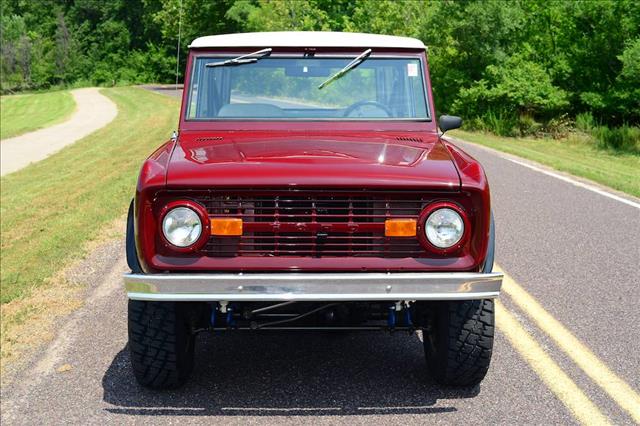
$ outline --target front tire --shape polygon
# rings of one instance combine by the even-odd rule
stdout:
[[[423,340],[428,368],[438,384],[465,387],[472,387],[478,385],[486,375],[490,364],[493,346],[495,317],[494,312],[494,303],[492,299],[440,302],[435,304],[428,321],[430,330],[424,332]]]
[[[194,346],[195,336],[192,331],[188,319],[185,303],[169,302],[151,302],[130,300],[128,304],[128,331],[130,356],[135,377],[139,384],[145,387],[160,389],[169,389],[178,387],[184,384],[190,375],[194,362]]]

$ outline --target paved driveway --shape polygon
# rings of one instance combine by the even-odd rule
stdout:
[[[49,156],[63,148],[79,140],[110,123],[117,116],[117,107],[110,99],[100,93],[98,88],[84,88],[71,91],[76,103],[76,110],[68,120],[62,123],[15,137],[3,140],[0,144],[0,174],[3,176],[21,169],[33,162],[39,161]]]

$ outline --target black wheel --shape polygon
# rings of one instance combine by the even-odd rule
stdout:
[[[423,340],[428,368],[437,382],[444,385],[471,387],[480,383],[487,373],[491,360],[494,336],[494,302],[490,299],[478,300],[443,302],[434,304],[428,322],[430,330],[424,332]]]
[[[135,376],[137,380],[142,386],[159,389],[167,389],[179,387],[186,382],[193,368],[195,335],[192,331],[187,313],[188,303],[168,302],[150,302],[130,300],[128,306],[128,331],[130,356]]]

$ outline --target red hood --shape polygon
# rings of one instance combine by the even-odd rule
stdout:
[[[417,140],[415,135],[367,133],[331,134],[281,134],[276,136],[272,133],[218,132],[214,135],[183,132],[170,160],[167,176],[167,185],[174,187],[272,187],[304,186],[308,187],[413,188],[424,188],[446,190],[458,190],[460,183],[459,176],[446,147],[438,140],[437,135],[421,133]]]

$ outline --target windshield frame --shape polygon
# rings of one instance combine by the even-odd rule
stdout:
[[[181,120],[184,124],[193,123],[253,122],[262,123],[272,123],[295,122],[299,123],[310,122],[367,123],[432,123],[434,114],[431,101],[431,90],[428,79],[428,68],[424,51],[388,52],[372,52],[367,59],[404,59],[419,60],[423,91],[422,89],[426,110],[426,118],[407,117],[403,118],[394,117],[368,118],[346,117],[342,118],[330,117],[304,117],[300,118],[292,117],[275,117],[263,118],[233,117],[189,118],[189,112],[192,94],[191,85],[197,68],[196,64],[198,59],[207,58],[227,58],[247,54],[243,51],[203,51],[191,50],[189,57],[189,74],[185,79]],[[350,51],[338,52],[314,52],[313,57],[320,59],[343,59],[348,62],[354,60],[354,54]],[[297,50],[284,52],[271,52],[269,59],[301,59],[308,55],[306,51]],[[362,53],[361,49],[356,55]]]

